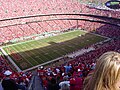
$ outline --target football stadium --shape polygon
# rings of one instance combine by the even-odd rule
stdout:
[[[83,87],[87,85],[86,82],[86,78],[93,73],[97,66],[97,61],[101,55],[105,54],[104,53],[112,51],[113,52],[120,53],[120,0],[112,0],[108,1],[104,0],[9,0],[1,0],[0,3],[0,53],[0,78],[1,86],[0,90],[105,90],[96,88],[92,89],[89,88],[87,89]],[[8,78],[13,81],[14,81],[14,85],[7,83]],[[116,89],[110,89],[109,85],[103,87],[111,90],[118,90]],[[102,65],[99,67],[103,67]],[[100,75],[97,76],[100,77]]]

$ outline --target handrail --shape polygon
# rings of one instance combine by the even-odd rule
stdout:
[[[34,74],[29,85],[27,90],[34,90],[34,85],[35,77]]]

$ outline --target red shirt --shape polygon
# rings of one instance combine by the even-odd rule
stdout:
[[[74,90],[82,90],[83,80],[82,78],[78,77],[76,79],[75,77],[76,83],[76,85]]]

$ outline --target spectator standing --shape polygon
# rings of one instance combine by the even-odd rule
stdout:
[[[68,84],[64,83],[61,87],[61,89],[59,90],[70,90],[70,86],[69,88]]]
[[[14,79],[11,79],[10,77],[12,74],[12,72],[8,70],[6,70],[4,74],[6,77],[3,79],[2,84],[3,90],[18,90],[18,89],[22,90],[26,90],[26,87],[23,85],[17,84]]]
[[[4,74],[7,76],[3,79],[2,84],[3,90],[17,90],[17,86],[16,82],[12,79],[11,80],[10,75],[13,73],[11,71],[7,70],[7,72],[6,70]]]
[[[69,81],[67,76],[64,76],[63,79],[63,81],[59,83],[60,88],[62,88],[62,85],[65,84],[67,84],[70,88],[70,81]]]
[[[56,82],[56,79],[54,78],[52,78],[48,84],[47,90],[59,90],[59,86]]]
[[[72,69],[71,65],[67,64],[69,65],[64,66],[65,70],[65,73],[67,73]]]

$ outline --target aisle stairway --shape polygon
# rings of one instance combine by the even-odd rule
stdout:
[[[35,77],[34,84],[34,89],[32,90],[44,90],[42,86],[41,80],[40,79],[37,74],[38,73],[35,73]]]
[[[39,77],[38,76],[36,70],[34,73],[33,71],[33,76],[30,88],[27,90],[44,90],[43,86],[42,88],[42,83]]]

